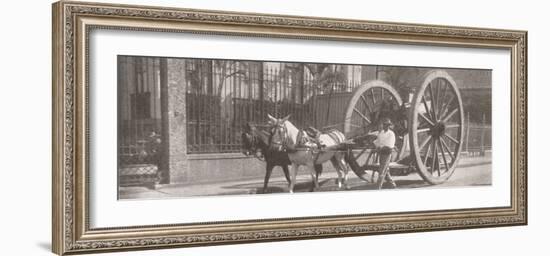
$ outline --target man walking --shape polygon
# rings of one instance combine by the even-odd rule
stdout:
[[[381,189],[385,179],[395,189],[396,185],[391,176],[389,170],[389,164],[391,160],[393,150],[395,146],[395,134],[390,128],[392,124],[391,120],[388,118],[384,118],[382,121],[383,128],[378,134],[376,139],[374,143],[377,149],[379,156],[379,165],[380,163],[379,175],[377,183],[378,189]]]

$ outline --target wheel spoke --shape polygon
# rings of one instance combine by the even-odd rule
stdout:
[[[439,161],[439,157],[437,154],[436,160],[437,162],[436,167],[438,175],[439,176],[441,176],[441,166]]]
[[[449,100],[444,102],[444,104],[441,109],[441,115],[444,115],[446,111],[448,106],[453,102],[455,98],[454,99],[454,94],[451,93],[451,96]]]
[[[445,154],[445,152],[442,145],[441,139],[438,140],[438,145],[441,151],[445,166],[447,171],[449,171],[449,167]]]
[[[454,162],[455,157],[450,150],[445,141],[446,140],[440,140],[445,149],[449,154],[451,158],[451,163]]]
[[[441,170],[440,170],[441,168],[439,160],[439,153],[440,152],[436,153],[436,166],[435,166],[439,177],[440,175],[441,177]],[[438,148],[436,145],[436,149],[438,149]],[[437,145],[437,143],[435,144]]]
[[[453,124],[449,125],[445,125],[446,130],[447,129],[456,128],[458,128],[462,126],[459,124]]]
[[[434,126],[436,125],[427,117],[422,113],[419,113],[419,116],[423,118],[429,125]]]
[[[376,101],[375,97],[374,88],[372,88],[371,93],[372,97],[373,105],[376,105]]]
[[[431,147],[432,149],[432,144],[428,144],[428,147],[425,153],[423,161],[424,166],[427,166],[427,163],[428,157],[430,153]]]
[[[445,133],[444,132],[444,136],[451,140],[452,141],[456,144],[459,144],[459,141]]]
[[[367,156],[367,158],[365,162],[366,166],[367,165],[372,161],[370,161],[372,157],[373,159],[376,157],[373,158],[374,154],[375,156],[375,152],[373,152],[371,153]]]
[[[428,84],[431,101],[432,111],[432,116],[434,120],[438,120],[436,114],[435,115],[437,108],[436,110],[435,103],[434,94],[432,86],[431,82],[430,84]]]
[[[430,137],[429,135],[422,143],[419,148],[419,151],[421,151],[432,139],[431,135]]]
[[[430,131],[432,129],[428,128],[423,128],[421,129],[417,129],[417,134],[418,134]]]
[[[435,89],[434,106],[435,106],[434,113],[436,117],[439,117],[439,88],[441,84],[441,79],[437,79],[435,85]]]
[[[356,159],[360,159],[358,158],[364,154],[365,151],[366,153],[367,148],[364,148],[359,154],[355,156]]]
[[[371,122],[369,119],[358,110],[355,108],[354,107],[354,112],[356,112],[358,114],[365,120],[370,124]]]
[[[372,112],[369,105],[368,105],[367,101],[363,95],[360,96],[368,111],[370,113]]]
[[[441,100],[440,102],[438,98],[438,102],[442,103],[442,105],[440,109],[439,110],[438,115],[440,116],[444,114],[443,112],[443,108],[445,104],[445,100],[447,91],[447,85],[446,82],[443,86],[443,91],[441,99]]]
[[[385,91],[383,88],[381,91],[381,100],[384,101],[384,95],[385,97],[384,92]]]
[[[432,116],[429,108],[426,101],[424,96],[422,96],[422,100],[426,113],[432,118],[434,117]]]
[[[437,156],[437,148],[435,144],[435,141],[432,141],[432,145],[433,149],[432,154],[432,158],[431,171],[430,171],[432,174],[432,176],[435,169],[435,164]]]
[[[444,123],[445,123],[453,116],[457,113],[459,109],[457,108],[455,108],[452,112],[447,115],[442,121]]]

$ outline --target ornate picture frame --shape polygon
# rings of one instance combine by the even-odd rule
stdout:
[[[62,1],[53,4],[53,50],[52,71],[53,99],[52,170],[53,224],[52,245],[54,253],[61,254],[193,246],[350,236],[522,225],[527,225],[527,32],[495,29],[455,27],[419,24],[411,24],[248,13],[222,12],[214,11]],[[286,39],[385,44],[390,45],[469,48],[474,49],[494,49],[510,51],[510,127],[509,178],[509,205],[476,208],[427,210],[290,217],[284,218],[275,216],[261,219],[166,223],[95,228],[90,225],[95,209],[90,189],[94,184],[90,178],[93,131],[89,102],[100,95],[91,93],[89,67],[94,59],[90,58],[90,33],[97,30],[156,32],[160,38],[163,34],[186,33],[200,35],[217,35],[272,39]]]

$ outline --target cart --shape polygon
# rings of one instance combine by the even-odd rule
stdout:
[[[396,136],[396,146],[388,167],[391,175],[406,175],[416,171],[427,182],[431,184],[439,184],[445,182],[453,173],[459,162],[463,141],[464,116],[462,99],[456,83],[448,73],[442,70],[432,70],[426,74],[416,87],[407,93],[399,92],[391,85],[381,80],[373,80],[356,87],[352,93],[342,93],[324,98],[318,98],[318,101],[328,101],[318,105],[327,107],[318,109],[317,115],[326,117],[319,126],[326,129],[333,128],[341,129],[349,140],[342,146],[348,152],[346,159],[352,170],[360,177],[364,178],[370,170],[372,177],[379,169],[378,158],[373,142],[373,135],[381,129],[381,120],[388,117],[394,125],[393,130]],[[404,93],[407,100],[401,99]]]

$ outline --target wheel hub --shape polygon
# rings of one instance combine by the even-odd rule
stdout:
[[[432,127],[430,131],[432,136],[434,137],[438,137],[442,136],[445,132],[446,127],[444,123],[440,122],[439,122],[435,124],[436,125]]]

